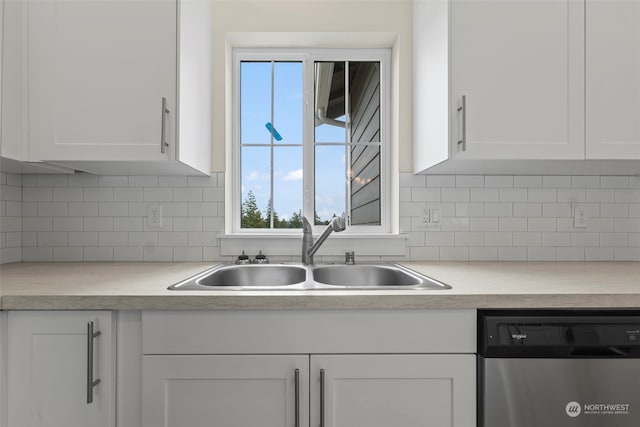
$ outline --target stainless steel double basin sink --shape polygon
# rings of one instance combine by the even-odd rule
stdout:
[[[355,265],[331,264],[304,265],[299,263],[263,264],[244,264],[240,265],[227,263],[216,266],[186,280],[169,287],[170,290],[336,290],[438,290],[452,289],[450,286],[395,263],[359,264]]]

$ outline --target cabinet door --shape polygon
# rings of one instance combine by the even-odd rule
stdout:
[[[250,426],[275,427],[308,426],[308,360],[308,356],[267,356],[232,355],[228,356],[145,356],[143,363],[143,427],[164,427],[243,427]],[[298,385],[296,386],[296,369],[298,373]],[[296,413],[300,417],[295,423]]]
[[[533,1],[529,0],[451,1],[451,95],[450,112],[453,122],[451,133],[453,157],[475,159],[479,158],[500,159],[584,159],[584,3],[570,0]],[[462,140],[463,124],[466,129],[466,152],[457,141]],[[466,100],[466,107],[458,111],[463,95]]]
[[[9,312],[8,326],[8,427],[109,427],[115,425],[115,363],[112,338],[112,317],[110,312],[54,312],[30,311],[30,312]],[[95,331],[101,334],[93,339],[92,377],[100,380],[99,384],[92,388],[93,401],[88,403],[89,354],[88,322],[93,322]]]
[[[311,425],[319,425],[324,410],[324,427],[346,427],[350,426],[385,427],[393,426],[412,427],[434,426],[443,427],[466,427],[476,425],[476,396],[475,357],[470,355],[331,355],[329,356],[311,356]],[[324,386],[321,385],[321,369],[324,376]]]
[[[176,98],[176,1],[55,0],[49,1],[30,0],[25,2],[26,8],[28,76],[29,147],[36,151],[33,157],[42,160],[92,160],[101,161],[166,160],[168,155],[160,153],[163,122],[166,140],[173,145]],[[162,110],[162,97],[166,98],[168,113]]]
[[[640,159],[640,0],[597,0],[587,0],[586,5],[586,90],[587,96],[586,123],[587,159]]]

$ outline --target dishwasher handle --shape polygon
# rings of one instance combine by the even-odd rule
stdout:
[[[573,347],[570,351],[569,356],[572,357],[629,357],[631,353],[631,347],[613,346],[604,346],[600,347],[584,346],[579,347]]]

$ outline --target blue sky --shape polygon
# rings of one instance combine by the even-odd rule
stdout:
[[[282,141],[275,141],[273,169],[274,183],[274,209],[281,218],[289,218],[291,214],[302,209],[302,188],[303,101],[303,71],[301,62],[276,62],[274,69],[274,93],[273,126],[282,137]],[[242,200],[246,199],[248,192],[253,191],[259,207],[264,213],[270,196],[271,135],[265,124],[272,121],[271,112],[271,84],[272,64],[268,62],[242,62],[241,70],[241,144],[257,144],[261,146],[242,146],[241,153]],[[329,219],[335,214],[340,215],[345,209],[345,146],[316,146],[316,210],[322,219]],[[323,125],[316,128],[316,140],[326,142],[345,142],[345,129],[334,126]]]

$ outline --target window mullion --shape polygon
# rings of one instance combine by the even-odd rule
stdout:
[[[303,62],[304,74],[303,86],[304,84],[305,102],[303,154],[303,214],[313,226],[315,222],[314,208],[315,204],[315,128],[314,112],[313,109],[315,96],[314,75],[314,62],[313,58],[308,58]]]
[[[274,133],[272,130],[270,133],[270,196],[268,209],[269,217],[270,229],[274,228],[274,153]],[[270,120],[272,129],[275,129],[274,113],[275,95],[275,61],[271,61],[271,93]]]

